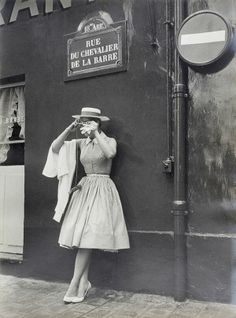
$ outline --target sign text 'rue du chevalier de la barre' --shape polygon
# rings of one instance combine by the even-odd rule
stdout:
[[[67,67],[65,76],[65,80],[69,80],[115,72],[126,70],[126,26],[124,21],[109,25],[101,19],[94,18],[84,25],[81,31],[72,34],[66,35],[67,53]]]

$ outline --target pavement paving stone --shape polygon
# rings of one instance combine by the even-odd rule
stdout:
[[[104,304],[109,301],[109,299],[106,295],[102,294],[103,295],[99,296],[99,290],[95,288],[92,288],[88,293],[88,295],[85,300],[85,303],[95,306],[100,306]]]
[[[193,318],[194,317],[195,318],[195,317],[191,315],[189,316],[184,316],[180,313],[172,313],[170,314],[166,317],[171,318],[186,318],[184,317]]]
[[[214,317],[217,318],[235,318],[236,317],[236,313],[232,313],[228,314],[224,312],[221,312],[217,314],[218,315]]]
[[[57,313],[59,314],[65,312],[67,310],[65,305],[63,304],[65,303],[55,303],[57,302],[53,303],[48,306],[46,306],[42,303],[41,305],[37,304],[32,312],[34,311],[37,312],[45,312],[43,311],[50,313]]]
[[[107,301],[108,300],[114,300],[117,302],[125,302],[133,296],[133,293],[120,291],[111,290],[107,289],[93,288],[89,291],[89,298],[102,298]]]
[[[103,308],[108,309],[115,309],[116,311],[120,310],[131,311],[139,312],[147,309],[148,308],[148,304],[143,304],[135,303],[137,304],[131,303],[126,303],[124,302],[120,303],[115,301],[111,301],[104,304]]]
[[[105,318],[115,318],[113,317],[118,318],[130,318],[130,315],[126,315],[122,313],[122,314],[115,313],[111,313],[111,315]]]
[[[168,304],[168,302],[164,304],[152,304],[149,310],[147,310],[151,312],[151,313],[168,312],[170,313],[174,311],[175,310],[177,305],[172,303]]]
[[[131,303],[123,303],[123,305],[121,306],[116,306],[119,304],[117,304],[114,302],[112,302],[110,307],[113,308],[114,316],[119,315],[119,316],[121,315],[131,317],[142,317],[146,311],[147,312],[149,309],[149,304],[141,304],[135,303],[137,304]]]
[[[34,318],[49,317],[51,318],[56,317],[54,318],[65,317],[76,318],[81,316],[85,313],[89,312],[91,310],[95,308],[93,306],[92,309],[89,305],[89,307],[83,304],[83,305],[72,304],[70,305],[65,305],[59,310],[57,306],[53,307],[41,307],[39,311],[39,309],[35,309],[35,311],[31,312],[31,316],[29,315],[25,315],[24,318]]]
[[[145,294],[137,294],[130,292],[117,291],[97,288],[93,287],[89,292],[88,296],[83,303],[66,305],[63,302],[63,298],[69,284],[40,281],[29,279],[25,279],[8,276],[0,275],[0,318],[236,318],[236,306],[232,305],[202,302],[188,300],[182,303],[175,302],[172,298],[157,295]]]
[[[236,311],[224,310],[219,310],[214,316],[214,318],[235,318],[236,316]]]
[[[162,313],[158,314],[154,314],[147,313],[143,314],[142,318],[169,318],[170,313],[166,313],[164,314]]]
[[[145,313],[143,312],[147,309],[148,305],[145,306],[138,304],[121,303],[119,302],[109,301],[109,302],[85,315],[85,317],[130,317],[128,318],[137,317],[141,317],[140,313]]]
[[[88,313],[83,315],[82,317],[87,318],[106,318],[111,316],[111,311],[103,308],[98,308],[94,310],[89,312]]]
[[[236,305],[231,305],[229,306],[228,304],[212,303],[207,303],[206,307],[207,307],[208,310],[227,311],[225,312],[231,313],[229,312],[236,313]]]
[[[233,305],[233,309],[231,306],[225,307],[224,304],[215,304],[216,306],[209,304],[211,305],[206,305],[206,307],[195,317],[198,318],[235,318],[236,316],[236,307],[235,309]]]
[[[216,313],[212,312],[207,309],[206,309],[200,313],[196,318],[214,318],[216,317]],[[225,316],[224,318],[229,318]]]
[[[104,308],[106,310],[110,311],[116,309],[114,310],[118,310],[122,308],[123,307],[123,303],[119,302],[116,302],[115,300],[111,300],[109,301],[102,306],[102,308]]]
[[[113,316],[125,317],[132,318],[137,318],[139,315],[137,311],[133,310],[134,311],[130,310],[126,310],[122,309],[124,310],[114,310],[116,311],[112,312]]]
[[[134,293],[130,292],[116,291],[112,290],[108,290],[105,294],[106,297],[111,300],[115,300],[117,302],[132,302],[131,299],[133,297]]]
[[[172,312],[170,315],[171,318],[174,317],[178,318],[179,317],[183,317],[190,318],[188,317],[195,318],[201,313],[201,312],[205,310],[206,306],[204,303],[191,302],[187,301],[186,302],[177,304],[177,306]]]
[[[50,318],[78,318],[82,316],[80,314],[78,317],[78,314],[74,313],[71,314],[70,312],[66,312],[59,314],[60,315],[56,314],[51,316]],[[28,318],[33,318],[31,317],[25,317]]]
[[[5,314],[2,315],[1,318],[7,318],[5,317],[10,318],[18,318],[22,316],[19,316],[18,312],[17,314],[15,313],[8,313],[7,315]],[[32,318],[32,316],[30,317]]]
[[[79,315],[85,314],[97,308],[97,307],[87,304],[83,302],[84,303],[74,304],[69,304],[67,305],[63,304],[66,312],[68,312]]]
[[[134,294],[130,297],[129,302],[138,303],[149,303],[162,304],[171,303],[175,304],[175,302],[172,298],[158,295],[148,294],[144,294],[140,293],[142,294]]]

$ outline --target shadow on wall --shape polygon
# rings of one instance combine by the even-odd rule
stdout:
[[[127,125],[123,122],[117,118],[113,118],[112,123],[112,128],[109,126],[103,126],[108,136],[113,137],[117,140],[118,147],[116,156],[113,161],[111,176],[115,183],[117,187],[121,200],[124,212],[129,210],[129,214],[125,216],[128,229],[132,223],[132,227],[135,227],[135,212],[130,201],[127,189],[127,185],[124,184],[123,179],[127,178],[127,173],[132,176],[132,170],[135,174],[135,170],[142,166],[143,166],[143,160],[140,154],[136,149],[134,145],[134,134],[128,130]]]

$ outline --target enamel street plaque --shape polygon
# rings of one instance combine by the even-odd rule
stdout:
[[[66,70],[65,79],[66,81],[70,80],[116,72],[123,71],[127,69],[126,44],[126,22],[122,21],[117,23],[107,24],[107,22],[101,18],[96,17],[84,23],[82,28],[75,33],[71,34],[65,36],[67,53],[66,56]]]

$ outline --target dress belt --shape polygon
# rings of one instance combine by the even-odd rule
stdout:
[[[95,177],[99,176],[100,178],[100,176],[110,178],[110,175],[108,174],[86,174],[87,177]],[[69,192],[69,194],[71,194],[76,191],[79,190],[83,189],[82,188],[82,185],[78,184],[72,188]]]

